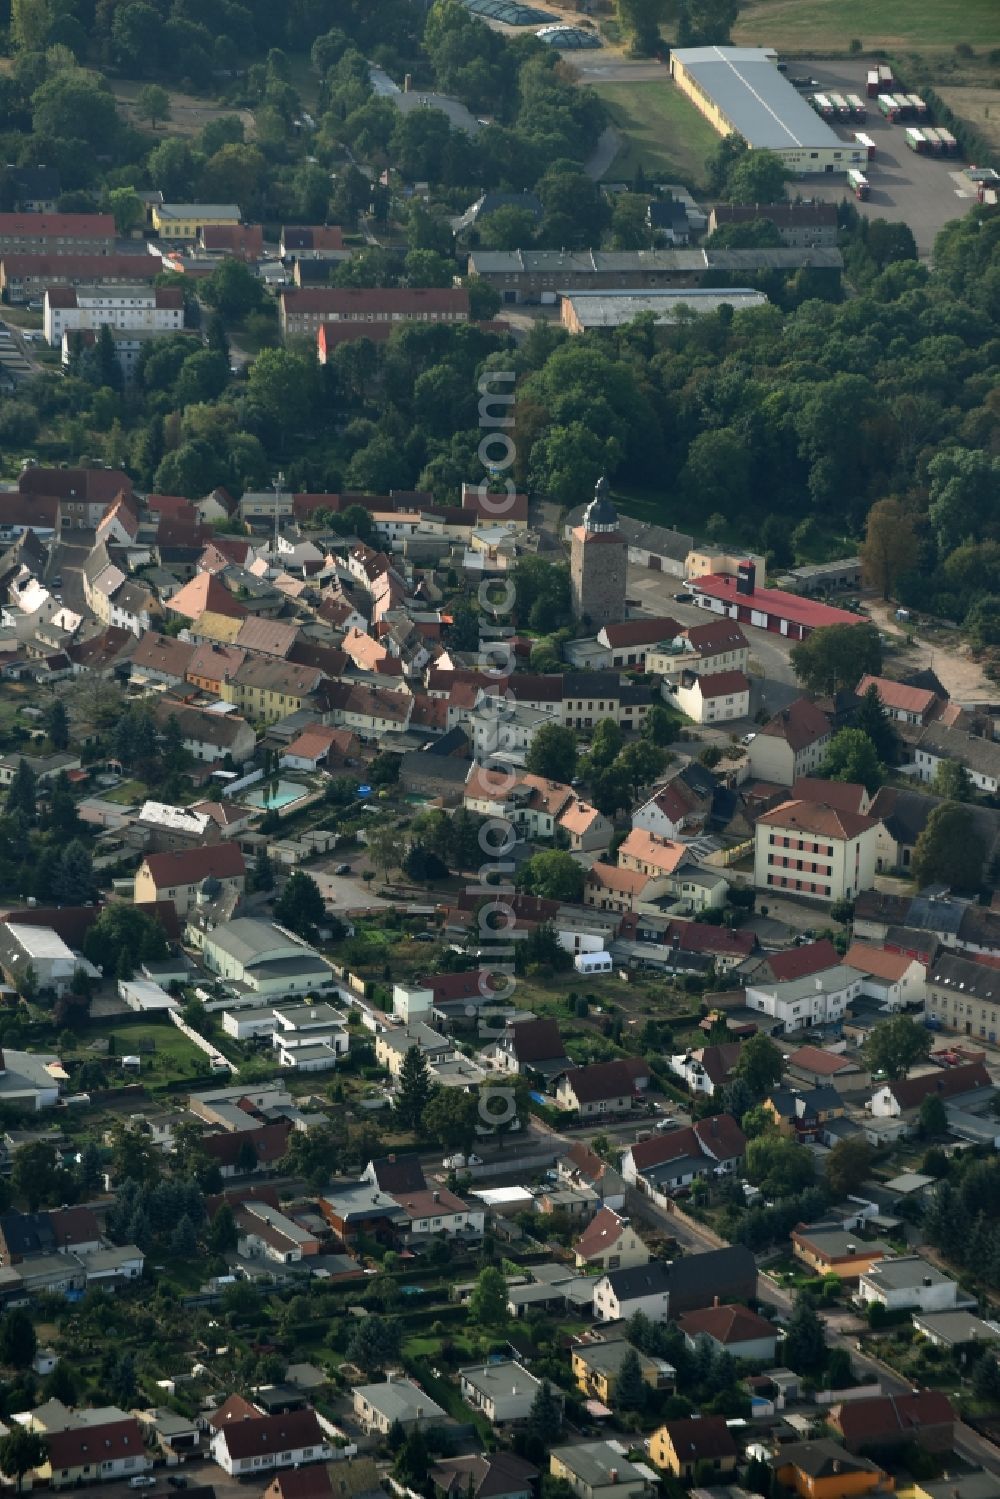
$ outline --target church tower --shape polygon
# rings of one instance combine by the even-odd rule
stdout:
[[[621,622],[626,616],[627,544],[619,529],[617,513],[608,496],[608,481],[602,477],[596,485],[594,498],[584,512],[581,525],[572,531],[570,569],[573,610],[575,618],[587,623],[595,632],[607,624]]]

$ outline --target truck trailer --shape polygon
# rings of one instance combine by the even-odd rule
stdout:
[[[848,182],[856,198],[860,200],[867,200],[870,192],[870,185],[866,176],[857,169],[850,169],[847,174]]]

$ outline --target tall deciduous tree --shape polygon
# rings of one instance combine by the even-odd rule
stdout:
[[[526,766],[529,772],[548,779],[568,782],[575,776],[577,757],[577,742],[575,732],[569,726],[553,723],[544,725],[535,736],[529,748],[526,759]]]
[[[780,1052],[771,1039],[761,1033],[752,1037],[741,1046],[734,1073],[745,1082],[756,1100],[762,1099],[780,1080],[783,1069],[783,1060]]]
[[[929,1056],[932,1044],[931,1033],[907,1015],[897,1015],[875,1026],[863,1044],[862,1052],[870,1071],[883,1073],[890,1081],[905,1077],[910,1068]]]
[[[861,548],[861,555],[866,581],[879,590],[883,598],[887,600],[891,597],[897,579],[914,567],[919,551],[912,519],[898,499],[891,497],[877,502],[870,509],[867,520],[865,540]]]
[[[864,674],[878,675],[881,671],[881,647],[877,630],[870,624],[821,626],[791,648],[790,658],[793,668],[801,684],[811,692],[830,695],[843,688],[854,688]]]
[[[946,802],[935,808],[917,839],[912,860],[913,875],[918,884],[943,883],[957,890],[968,891],[976,889],[981,884],[986,845],[977,830],[970,809],[955,802]]]

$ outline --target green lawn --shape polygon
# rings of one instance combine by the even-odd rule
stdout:
[[[208,1057],[167,1020],[158,1022],[120,1023],[108,1033],[113,1043],[113,1053],[118,1059],[127,1054],[138,1054],[141,1059],[140,1077],[147,1085],[158,1086],[197,1074],[207,1074]]]
[[[883,0],[875,7],[866,0],[745,0],[734,30],[735,43],[765,45],[814,57],[830,52],[847,52],[852,38],[860,39],[866,49],[907,47],[952,49],[957,43],[994,48],[1000,41],[996,0]],[[859,60],[859,80],[863,79],[862,64]]]
[[[622,146],[605,175],[609,179],[630,179],[640,165],[647,177],[681,182],[692,187],[704,183],[706,158],[718,143],[719,137],[710,125],[665,74],[662,80],[596,84],[595,90],[608,107],[612,122],[624,138]]]
[[[131,805],[145,800],[148,795],[148,789],[145,783],[138,780],[130,779],[124,781],[107,791],[103,792],[103,800],[116,804],[125,805]]]

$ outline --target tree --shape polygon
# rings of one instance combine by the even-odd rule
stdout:
[[[264,302],[264,293],[261,281],[245,263],[234,258],[227,257],[221,261],[212,274],[201,283],[201,297],[227,321],[238,321],[259,310]]]
[[[988,1351],[984,1351],[974,1367],[972,1383],[973,1393],[977,1399],[994,1405],[1000,1397],[1000,1364],[995,1355]]]
[[[49,1452],[42,1435],[14,1422],[6,1435],[0,1438],[0,1469],[6,1476],[16,1478],[17,1492],[21,1493],[25,1475],[45,1462]]]
[[[828,1187],[835,1198],[844,1198],[857,1191],[870,1174],[874,1155],[872,1148],[862,1137],[841,1139],[831,1150],[824,1163],[824,1171]]]
[[[641,1409],[645,1402],[647,1387],[643,1378],[641,1364],[638,1354],[634,1348],[629,1348],[623,1359],[619,1368],[616,1390],[616,1403],[623,1410]]]
[[[607,718],[599,721],[594,727],[590,742],[589,759],[593,767],[604,767],[611,764],[622,750],[624,739],[622,731],[616,720]]]
[[[556,723],[543,725],[532,741],[526,756],[526,768],[531,773],[553,781],[568,782],[575,776],[577,757],[577,742],[575,733],[570,727]]]
[[[399,1085],[394,1104],[394,1114],[401,1127],[405,1129],[418,1130],[431,1095],[431,1086],[426,1059],[417,1045],[407,1049],[400,1071]]]
[[[898,735],[882,704],[877,685],[873,681],[862,696],[861,704],[855,717],[855,727],[867,735],[874,746],[878,759],[885,765],[895,761],[899,747]]]
[[[325,904],[318,885],[312,876],[301,870],[296,870],[289,878],[274,906],[275,919],[307,940],[313,940],[317,928],[325,922],[326,914]]]
[[[394,1473],[401,1483],[421,1492],[428,1479],[429,1459],[427,1444],[422,1431],[418,1428],[414,1428],[406,1436],[404,1443],[397,1455],[394,1466]]]
[[[476,226],[481,248],[502,251],[511,251],[529,249],[533,246],[536,222],[535,214],[528,209],[512,204],[505,204],[477,220]]]
[[[974,788],[969,774],[964,765],[956,761],[941,759],[938,764],[931,785],[932,792],[948,801],[958,803],[970,801],[974,795]]]
[[[677,738],[678,721],[664,705],[654,704],[647,714],[640,731],[642,736],[658,746],[664,747],[672,743]]]
[[[458,1088],[435,1087],[422,1113],[422,1125],[425,1136],[448,1150],[459,1150],[467,1153],[474,1142],[479,1118],[479,1101],[477,1097]]]
[[[944,1103],[937,1094],[929,1094],[922,1100],[919,1111],[919,1131],[922,1139],[934,1139],[945,1135],[948,1130],[948,1119]]]
[[[533,1399],[527,1422],[528,1433],[548,1445],[561,1433],[563,1422],[563,1409],[561,1403],[553,1393],[548,1379],[543,1379]]]
[[[53,698],[51,702],[46,708],[43,721],[53,750],[58,751],[65,751],[69,743],[69,717],[64,702],[59,698]]]
[[[692,46],[725,45],[729,43],[738,8],[737,0],[679,0],[677,11],[677,29],[678,45],[688,47]]]
[[[31,102],[34,131],[37,136],[83,144],[92,150],[104,153],[114,149],[120,135],[120,123],[113,94],[105,81],[94,82],[95,75],[78,70],[57,73],[34,92]]]
[[[6,800],[7,815],[20,814],[30,822],[36,817],[36,792],[37,778],[26,760],[22,756],[19,760],[9,787]]]
[[[480,1272],[468,1303],[468,1323],[495,1329],[505,1325],[508,1319],[506,1283],[501,1271],[490,1265]]]
[[[145,214],[145,208],[142,200],[133,187],[119,187],[111,189],[108,193],[108,207],[113,216],[117,233],[123,237],[131,237],[132,231],[143,224]]]
[[[826,1359],[825,1326],[811,1297],[805,1293],[800,1293],[797,1297],[786,1329],[783,1350],[783,1361],[796,1372],[804,1375],[817,1374],[822,1370]]]
[[[812,1183],[814,1171],[812,1157],[793,1141],[776,1134],[767,1133],[749,1142],[746,1151],[747,1176],[751,1183],[760,1187],[766,1195],[776,1197],[792,1197],[806,1188]]]
[[[908,572],[915,566],[918,554],[918,545],[912,519],[898,499],[889,498],[875,502],[869,511],[866,526],[866,536],[860,552],[866,581],[879,590],[883,599],[888,600],[899,577]]]
[[[807,690],[820,694],[831,695],[843,688],[854,688],[864,674],[878,675],[882,672],[881,647],[877,630],[870,624],[822,626],[792,647],[790,655],[791,663],[800,682]]]
[[[96,891],[92,856],[88,847],[78,839],[74,839],[64,848],[52,881],[52,893],[59,902],[69,905],[83,905],[94,898]]]
[[[224,1202],[220,1205],[210,1226],[208,1237],[208,1249],[214,1255],[222,1255],[235,1250],[238,1244],[238,1232],[233,1211],[230,1205]]]
[[[127,1350],[119,1356],[111,1381],[111,1389],[115,1402],[121,1407],[128,1409],[133,1405],[137,1391],[137,1385],[134,1354]]]
[[[941,883],[960,891],[975,890],[981,883],[986,846],[977,830],[970,809],[955,802],[945,802],[935,808],[917,839],[912,860],[912,873],[919,886]]]
[[[874,1027],[860,1049],[872,1073],[879,1073],[891,1081],[903,1078],[916,1063],[925,1061],[931,1052],[932,1038],[930,1031],[906,1015],[896,1015]]]
[[[252,878],[252,885],[255,892],[267,892],[273,890],[276,884],[274,871],[269,852],[266,845],[262,845],[255,856],[255,863]]]
[[[47,1141],[35,1141],[22,1146],[16,1153],[11,1174],[11,1184],[16,1197],[26,1202],[30,1211],[35,1211],[42,1203],[52,1203],[63,1189],[64,1175],[54,1146]]]
[[[664,0],[617,0],[618,23],[631,35],[631,51],[638,55],[648,55],[655,52],[660,43],[659,24],[665,14]]]
[[[178,1258],[188,1260],[197,1252],[197,1238],[195,1228],[191,1219],[187,1214],[183,1214],[177,1222],[172,1232],[170,1242],[171,1253]]]
[[[781,202],[785,197],[786,184],[792,176],[779,155],[765,149],[755,149],[741,154],[734,162],[726,175],[725,195],[732,203],[753,205]]]
[[[32,1320],[28,1312],[22,1308],[14,1307],[7,1311],[0,1321],[0,1363],[20,1369],[28,1368],[34,1358],[37,1347],[37,1340]],[[0,1465],[5,1473],[11,1471],[0,1460]]]
[[[168,946],[164,931],[157,920],[137,907],[123,902],[116,902],[106,906],[87,932],[84,941],[84,954],[90,962],[109,974],[116,970],[120,954],[124,952],[133,966],[145,959],[159,959],[167,956]]]
[[[436,854],[420,843],[413,843],[407,853],[401,867],[407,878],[417,883],[430,883],[447,877],[449,872],[448,864]]]
[[[783,1059],[780,1051],[766,1035],[758,1034],[753,1036],[741,1046],[733,1075],[743,1080],[756,1100],[763,1099],[780,1080],[783,1072]]]
[[[386,825],[375,829],[367,833],[366,844],[369,856],[376,869],[381,870],[383,879],[387,878],[390,872],[399,866],[403,853],[403,843],[400,833],[394,826]]]
[[[560,850],[550,850],[535,855],[518,870],[516,882],[518,887],[532,894],[566,903],[579,903],[583,894],[585,877],[583,868],[570,853]]]
[[[865,786],[870,793],[876,792],[884,779],[884,768],[881,764],[874,743],[863,730],[856,728],[843,728],[836,733],[831,740],[821,772],[832,780]]]

